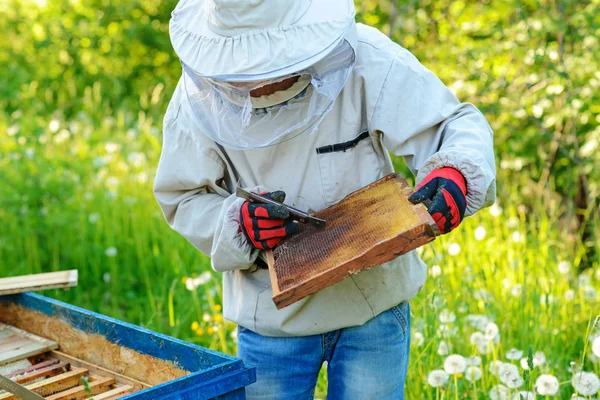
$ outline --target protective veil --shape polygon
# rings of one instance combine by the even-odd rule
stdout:
[[[313,133],[327,113],[331,110],[336,99],[346,83],[355,62],[355,51],[349,40],[342,38],[329,54],[315,64],[300,71],[276,78],[262,79],[260,75],[250,76],[246,75],[240,80],[240,75],[202,76],[196,73],[183,62],[183,84],[185,93],[193,111],[195,121],[202,132],[224,147],[239,150],[265,147],[281,143],[304,133]],[[258,97],[251,96],[252,91],[266,85],[296,77],[296,81],[290,88],[269,95]]]

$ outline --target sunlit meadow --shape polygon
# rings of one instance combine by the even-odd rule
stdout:
[[[53,290],[44,294],[233,355],[236,351],[235,326],[222,318],[220,276],[211,270],[209,260],[167,226],[150,191],[161,146],[161,119],[179,73],[177,61],[169,50],[166,26],[170,4],[148,1],[142,6],[103,7],[93,2],[85,7],[78,2],[24,6],[0,1],[1,64],[9,66],[0,76],[0,276],[77,268],[80,273],[79,287],[64,291]],[[427,284],[412,303],[411,357],[406,389],[408,399],[528,399],[561,398],[597,399],[600,382],[600,265],[586,258],[588,251],[576,229],[571,204],[559,195],[551,183],[540,185],[525,161],[502,153],[498,155],[498,203],[466,220],[457,230],[418,250],[430,267]],[[595,237],[600,237],[594,209],[580,211],[590,220]],[[495,130],[504,135],[501,120],[492,108],[487,113]],[[326,396],[326,375],[322,373],[316,397]],[[360,15],[366,20],[379,15],[374,11]],[[399,169],[406,172],[401,160],[396,160]],[[481,94],[482,102],[492,100]]]

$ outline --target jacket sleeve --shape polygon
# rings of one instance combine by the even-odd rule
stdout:
[[[163,131],[163,146],[154,184],[154,194],[170,227],[182,235],[199,250],[210,257],[213,269],[220,272],[231,270],[251,268],[259,252],[248,244],[238,226],[239,210],[243,201],[227,191],[223,182],[228,172],[225,163],[197,130],[186,111],[186,107],[180,103],[179,87],[175,93],[164,118]]]
[[[493,147],[493,133],[485,118],[477,108],[469,103],[460,103],[450,90],[431,72],[418,62],[417,58],[401,47],[393,60],[375,105],[369,126],[373,129],[381,132],[383,145],[393,154],[404,158],[408,166],[416,176],[417,185],[433,170],[442,167],[453,167],[462,173],[467,183],[467,204],[466,215],[470,215],[482,208],[491,205],[495,199],[495,165]]]

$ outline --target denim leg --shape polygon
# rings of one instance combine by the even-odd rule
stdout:
[[[262,336],[246,328],[238,327],[238,356],[248,365],[256,368],[257,382],[246,387],[246,395],[248,400],[275,400],[284,399],[313,400],[316,385],[323,358],[322,335],[318,335],[302,337],[270,337]]]
[[[365,399],[392,400],[403,400],[410,345],[410,308],[408,303],[404,303],[384,312],[361,326],[343,329],[328,365],[328,400],[348,399],[359,400]]]

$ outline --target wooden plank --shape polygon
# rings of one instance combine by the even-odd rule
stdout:
[[[81,381],[81,377],[88,374],[88,370],[81,368],[72,368],[72,370],[68,372],[56,376],[45,380],[27,385],[25,385],[26,388],[44,397],[61,392],[62,391],[67,390],[79,385]],[[0,400],[15,400],[19,398],[10,393],[5,393],[0,395]]]
[[[25,384],[31,382],[40,378],[47,378],[59,375],[66,372],[70,369],[70,364],[64,362],[60,362],[60,363],[45,367],[28,373],[23,375],[16,376],[14,380],[20,384]]]
[[[98,395],[88,398],[88,400],[114,400],[122,397],[133,392],[133,387],[129,385],[123,385],[125,386],[120,386],[114,389]]]
[[[32,334],[12,326],[6,324],[0,323],[0,332],[5,333],[0,341],[0,365],[6,364],[44,353],[44,352],[58,348],[58,343]]]
[[[114,378],[118,383],[132,386],[137,391],[152,387],[151,385],[134,379],[94,364],[87,362],[66,354],[59,351],[52,351],[50,355],[64,361],[68,361],[71,365],[81,367],[99,375],[110,376]]]
[[[7,378],[11,378],[16,376],[21,375],[37,370],[48,367],[52,365],[57,364],[61,361],[57,359],[52,359],[46,361],[35,364],[29,367],[18,370],[6,375]]]
[[[72,287],[77,285],[78,279],[78,274],[77,270],[70,270],[66,271],[61,271],[21,276],[2,278],[0,280],[0,295],[12,294],[17,293],[50,289]]]
[[[306,224],[300,224],[300,231],[297,235],[284,239],[272,253],[267,255],[273,292],[273,299],[278,309],[285,307],[361,271],[387,262],[433,240],[439,233],[437,226],[423,205],[414,205],[407,200],[412,191],[406,181],[396,174],[392,174],[350,194],[340,202],[315,214],[319,218],[327,220],[325,228],[319,228]]]
[[[115,382],[114,378],[102,377],[95,377],[94,380],[89,382],[87,389],[84,385],[80,385],[73,388],[45,398],[47,400],[79,400],[86,399],[91,396],[106,392]],[[91,390],[91,392],[87,390]]]

